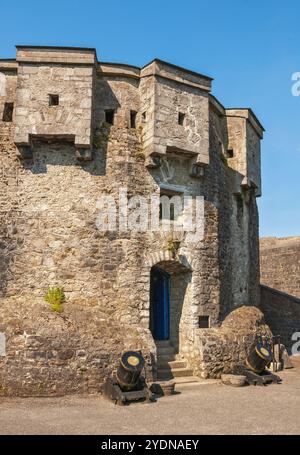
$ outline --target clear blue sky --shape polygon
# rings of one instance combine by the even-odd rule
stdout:
[[[261,235],[283,236],[300,235],[300,97],[293,97],[291,93],[291,74],[300,71],[300,2],[295,0],[282,1],[274,0],[216,0],[208,2],[201,0],[138,0],[113,0],[109,1],[95,0],[26,0],[1,1],[0,54],[2,58],[15,56],[14,44],[87,46],[97,48],[99,60],[121,62],[142,65],[157,57],[214,77],[213,92],[226,107],[252,107],[266,129],[262,150],[263,197],[259,201]]]

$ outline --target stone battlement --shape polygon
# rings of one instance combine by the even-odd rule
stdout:
[[[36,140],[65,140],[74,143],[76,150],[76,157],[80,160],[91,160],[93,155],[94,129],[110,115],[115,123],[142,128],[142,146],[146,159],[146,166],[153,167],[159,166],[161,158],[167,155],[182,154],[193,157],[190,171],[194,176],[203,174],[203,168],[209,164],[209,111],[218,106],[220,116],[226,118],[226,144],[219,140],[219,147],[230,167],[237,171],[237,178],[235,192],[239,193],[241,185],[247,188],[254,187],[258,196],[261,192],[260,173],[260,140],[263,135],[263,128],[250,109],[225,109],[210,95],[212,78],[166,62],[156,59],[141,68],[122,64],[98,62],[96,50],[92,48],[84,48],[37,46],[17,46],[16,60],[0,59],[0,76],[2,91],[0,99],[0,112],[4,111],[5,103],[13,104],[14,141],[18,148],[21,158],[31,158]],[[121,82],[122,78],[131,84],[131,104],[125,113],[125,106],[119,102],[117,93],[112,90],[111,85],[112,80]],[[122,93],[126,94],[125,84]]]

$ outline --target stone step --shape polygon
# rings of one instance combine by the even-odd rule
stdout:
[[[189,388],[190,386],[192,389],[195,385],[196,387],[200,386],[221,384],[221,380],[217,379],[203,379],[193,376],[189,376],[185,377],[181,377],[177,378],[174,380],[175,384],[175,390],[185,390]]]
[[[170,360],[168,356],[167,359],[168,360],[159,358],[158,360],[157,367],[161,369],[167,369],[182,368],[186,368],[187,366],[187,362],[183,360]]]
[[[177,360],[175,354],[175,353],[171,355],[170,354],[162,355],[158,355],[158,364],[161,363],[165,364],[169,362]]]
[[[171,341],[169,340],[156,340],[155,343],[157,347],[173,347]]]
[[[175,382],[175,391],[183,393],[189,389],[193,390],[193,389],[198,387],[201,386],[216,384],[220,385],[221,381],[216,379],[217,380],[211,380],[213,379],[206,380],[193,376],[185,376],[183,377],[179,377],[175,379],[161,380],[157,380],[157,383],[164,383],[167,381]]]
[[[193,371],[189,369],[185,368],[181,368],[165,369],[158,368],[157,373],[159,379],[171,379],[186,376],[191,376],[193,375]]]
[[[175,383],[175,384],[179,386],[189,384],[200,384],[204,381],[199,378],[194,376],[182,376],[184,377],[180,377],[176,378]]]
[[[175,351],[173,347],[169,346],[167,347],[158,347],[157,350],[157,356],[159,357],[163,355],[165,356],[168,355],[175,355]]]

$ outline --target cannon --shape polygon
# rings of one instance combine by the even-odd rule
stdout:
[[[273,352],[274,350],[271,345],[267,340],[264,340],[260,337],[258,341],[253,345],[246,359],[244,372],[243,373],[246,377],[246,382],[251,385],[266,385],[272,383],[280,383],[282,378],[266,370],[270,365],[273,360]]]
[[[144,359],[140,352],[134,351],[125,351],[122,356],[116,373],[107,379],[103,385],[103,394],[107,399],[111,400],[118,405],[125,405],[131,403],[129,402],[142,401],[150,402],[155,401],[154,396],[146,384],[145,376],[141,374],[145,365]]]

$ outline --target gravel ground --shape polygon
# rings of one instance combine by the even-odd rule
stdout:
[[[171,434],[192,434],[196,435],[207,434],[300,434],[300,357],[292,360],[296,368],[279,373],[283,380],[282,385],[270,385],[266,387],[253,387],[234,388],[217,383],[199,385],[193,388],[182,388],[178,394],[160,399],[154,404],[137,404],[124,407],[117,406],[97,396],[70,396],[58,398],[0,398],[0,434],[47,434],[51,435],[62,434],[93,434],[97,435],[136,434],[154,434],[158,435]]]

